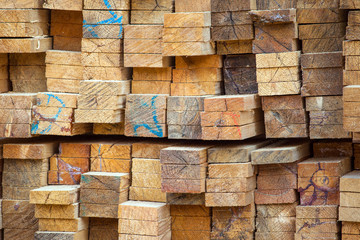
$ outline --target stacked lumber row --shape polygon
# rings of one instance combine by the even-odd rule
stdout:
[[[133,143],[132,148],[132,153],[131,182],[131,186],[129,192],[129,199],[137,201],[165,202],[167,201],[166,197],[166,193],[161,191],[161,171],[160,154],[160,150],[171,146],[173,144],[166,142],[158,142],[154,143],[150,142],[140,142],[138,143]]]
[[[89,218],[84,218],[79,216],[79,186],[64,185],[62,186],[46,186],[41,188],[35,189],[30,192],[30,202],[35,208],[35,216],[39,223],[39,230],[34,235],[35,239],[87,239],[88,233]]]
[[[295,240],[308,239],[333,239],[335,240],[340,239],[340,224],[338,221],[338,206],[334,205],[325,205],[321,206],[296,206],[296,229]]]
[[[256,67],[255,54],[244,54],[242,55],[228,55],[224,58],[223,71],[224,87],[225,91],[225,95],[250,94],[254,94],[258,93],[258,85],[256,81],[256,73],[257,75]]]
[[[81,53],[82,52],[78,51],[51,50],[46,52],[46,57],[45,61],[46,65],[46,75],[47,91],[52,92],[77,93],[79,93],[80,81],[83,80],[83,68],[81,58]]]
[[[302,42],[302,49],[303,53],[318,53],[342,51],[342,42],[345,36],[346,19],[346,15],[344,10],[339,9],[339,0],[334,1],[329,1],[325,2],[321,1],[313,2],[307,1],[303,1],[297,5],[298,10],[297,13],[297,21],[299,25],[299,38]]]
[[[306,111],[309,112],[309,116],[310,120],[309,125],[309,135],[311,139],[335,139],[339,138],[342,139],[351,138],[352,136],[351,132],[345,131],[343,123],[343,96],[318,96],[316,97],[306,97]]]
[[[46,91],[46,76],[45,53],[15,53],[9,55],[9,64],[10,66],[9,70],[10,78],[12,85],[13,92],[34,93]]]
[[[0,53],[29,53],[44,52],[52,48],[52,39],[48,37],[49,33],[48,22],[49,24],[49,11],[42,9],[42,5],[41,1],[35,0],[25,1],[27,2],[17,1],[6,2],[2,5],[0,23],[1,27],[0,36],[0,46],[1,44]]]
[[[206,192],[207,155],[207,149],[211,146],[189,146],[184,145],[180,146],[177,146],[165,148],[160,151],[161,175],[161,188],[163,192],[170,193],[202,193]]]
[[[305,100],[299,95],[288,95],[286,96],[272,96],[262,97],[262,108],[264,112],[265,120],[265,132],[267,138],[304,138],[309,136],[308,116],[307,116],[305,108]]]
[[[204,102],[205,96],[169,96],[167,103],[167,117],[168,139],[201,139],[202,137],[201,118],[201,114],[204,110]]]
[[[31,138],[31,114],[32,108],[36,103],[36,93],[4,93],[0,95],[0,107],[1,111],[0,124],[0,137],[5,138]]]
[[[64,93],[38,92],[36,100],[36,105],[32,109],[32,115],[31,134],[36,135],[50,135],[67,136],[80,135],[85,134],[91,132],[92,128],[91,124],[81,123],[75,123],[74,114],[75,109],[78,107],[78,94]]]
[[[355,141],[355,133],[359,131],[359,123],[358,118],[359,114],[357,109],[358,101],[357,95],[359,87],[358,78],[359,69],[358,64],[360,53],[359,55],[358,47],[360,38],[358,37],[359,27],[359,11],[350,11],[348,15],[348,25],[346,29],[346,38],[347,40],[343,42],[343,54],[345,57],[345,68],[343,72],[344,80],[344,94],[344,112],[343,116],[344,124],[344,129],[348,131],[355,132],[353,137]],[[349,6],[347,2],[342,5],[345,8],[353,9],[357,7],[355,5]]]
[[[125,124],[125,136],[140,137],[151,137],[162,138],[167,137],[166,112],[167,106],[167,99],[168,95],[162,94],[131,94],[126,97]]]
[[[201,114],[202,140],[241,140],[264,134],[263,115],[261,109],[260,97],[256,94],[249,94],[247,95],[233,95],[210,97],[204,99],[204,110]]]
[[[297,179],[298,175],[297,168],[297,164],[310,155],[310,146],[308,142],[300,141],[287,141],[283,140],[255,150],[251,152],[251,163],[257,165],[258,169],[256,178],[257,188],[255,192],[255,202],[257,207],[256,228],[256,239],[293,239],[295,232],[295,209],[298,204],[297,187]]]
[[[176,240],[181,240],[200,239],[198,240],[206,239],[210,239],[211,229],[211,209],[202,205],[196,204],[184,205],[170,205],[171,225],[171,239]]]
[[[342,176],[351,170],[351,160],[347,157],[328,157],[324,158],[311,158],[298,164],[298,189],[300,193],[300,200],[301,206],[297,206],[296,225],[296,235],[300,238],[318,239],[322,237],[337,239],[340,232],[340,226],[338,222],[338,206],[340,202],[340,191],[339,193],[340,177]]]
[[[172,70],[171,66],[166,68],[133,68],[133,72],[131,88],[131,94],[166,94],[171,95]]]
[[[211,34],[210,30],[211,26],[211,12],[195,12],[191,13],[187,12],[177,12],[175,13],[170,13],[164,14],[164,23],[163,46],[163,50],[162,54],[165,56],[192,56],[213,55],[216,53],[215,49],[215,45],[211,40]]]
[[[124,115],[125,95],[130,92],[130,81],[126,80],[125,81],[119,80],[85,80],[80,82],[80,87],[78,105],[77,109],[75,111],[75,123],[108,123],[112,124],[124,122]]]
[[[353,141],[357,143],[359,130],[358,123],[358,115],[356,107],[358,101],[356,96],[358,92],[358,70],[357,63],[359,58],[358,45],[360,40],[358,36],[359,28],[359,11],[349,11],[348,16],[348,25],[346,29],[346,41],[343,42],[343,54],[345,57],[345,68],[343,72],[343,89],[344,111],[343,118],[345,130],[353,132]],[[359,220],[356,215],[359,205],[356,198],[358,195],[358,190],[357,188],[359,171],[353,171],[341,177],[340,182],[340,197],[339,220],[342,221],[342,239],[349,240],[359,238],[360,234],[359,229]],[[354,10],[360,9],[360,2],[356,1],[340,0],[340,8]],[[354,143],[354,169],[359,169],[359,145]]]
[[[128,173],[117,173],[95,172],[89,172],[81,175],[80,190],[80,216],[83,217],[110,218],[118,218],[119,203],[120,204],[127,201],[130,182],[130,177]]]
[[[170,207],[164,203],[149,202],[135,201],[127,201],[119,205],[118,217],[119,219],[119,227],[118,231],[120,240],[133,239],[147,238],[154,239],[171,239],[171,226]]]
[[[158,2],[133,0],[131,2],[131,25],[125,27],[124,51],[125,67],[146,67],[150,68],[169,67],[173,65],[172,57],[162,57],[163,45],[162,47],[163,36],[164,14],[171,13],[173,12],[174,5],[174,1],[163,1],[159,3]]]
[[[93,172],[106,172],[127,173],[131,173],[131,156],[134,146],[132,147],[131,143],[128,142],[100,141],[99,142],[91,143],[90,150],[90,170]]]
[[[48,185],[75,185],[80,184],[81,174],[88,172],[90,169],[90,160],[89,162],[90,154],[90,144],[86,143],[67,142],[63,142],[59,144],[58,153],[54,154],[50,159],[50,167],[48,173]]]
[[[192,96],[215,95],[221,95],[223,91],[222,88],[223,85],[222,80],[223,80],[222,75],[223,60],[222,56],[218,55],[211,55],[213,56],[176,57],[175,62],[175,69],[173,69],[173,74],[171,86],[171,96]]]
[[[55,152],[56,144],[48,143],[33,143],[29,144],[3,144],[3,151],[4,162],[3,171],[3,178],[2,185],[3,189],[2,212],[2,225],[4,229],[4,239],[33,239],[35,233],[39,227],[38,221],[35,217],[35,206],[29,203],[29,194],[32,189],[47,185],[47,174],[49,157]]]
[[[81,51],[82,33],[83,22],[82,7],[80,8],[77,7],[79,1],[72,1],[70,5],[79,9],[70,11],[61,9],[51,8],[50,36],[52,36],[53,40],[53,49],[59,50],[72,51]],[[64,2],[70,3],[67,1],[56,1],[59,3]],[[49,0],[43,4],[50,3]]]
[[[205,205],[208,207],[233,207],[254,205],[254,191],[256,187],[256,169],[252,166],[250,158],[250,152],[267,144],[267,141],[254,141],[247,144],[235,144],[228,146],[221,146],[208,149],[208,168],[206,182]]]
[[[233,46],[251,46],[251,43],[254,38],[254,32],[251,18],[249,14],[250,10],[256,9],[255,2],[250,0],[242,1],[230,1],[224,4],[222,1],[216,0],[209,1],[211,5],[211,39],[217,42],[217,44],[224,46],[230,45]],[[236,54],[247,53],[246,51],[242,52],[240,47],[231,49],[232,51],[226,54]],[[222,54],[218,50],[218,54]]]
[[[264,110],[265,122],[265,130],[267,138],[291,138],[308,137],[308,126],[304,103],[303,99],[299,96],[301,87],[300,66],[300,52],[298,51],[298,29],[296,21],[296,4],[291,1],[289,3],[281,2],[278,7],[268,2],[261,1],[257,3],[259,10],[250,12],[251,17],[254,22],[255,32],[255,39],[253,42],[252,52],[256,54],[256,80],[258,84],[258,90],[259,94],[262,98],[262,109]]]

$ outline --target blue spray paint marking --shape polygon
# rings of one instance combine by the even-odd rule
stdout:
[[[134,135],[137,136],[137,129],[141,127],[143,127],[147,129],[153,134],[158,137],[163,137],[163,130],[157,118],[155,103],[158,96],[157,94],[156,96],[152,97],[151,102],[151,108],[153,109],[152,113],[153,117],[153,120],[157,129],[158,130],[153,129],[149,124],[145,123],[140,124],[136,124],[134,127]],[[140,102],[141,106],[149,107],[147,106],[149,105],[145,102]]]
[[[56,121],[61,113],[63,108],[67,107],[66,106],[63,101],[63,100],[59,98],[59,97],[49,93],[46,93],[47,97],[48,95],[47,103],[46,105],[48,106],[50,102],[51,98],[53,98],[58,101],[61,105],[61,106],[63,106],[58,108],[58,112],[52,117],[48,118],[45,118],[45,120],[48,120],[49,124],[46,128],[39,132],[38,134],[44,134],[49,132],[52,128],[53,123],[56,122]],[[31,126],[31,133],[33,134],[37,134],[38,129],[39,131],[39,121],[35,121],[37,122],[33,122]]]
[[[118,17],[118,16],[115,12],[111,10],[112,8],[112,7],[108,0],[102,0],[104,1],[104,5],[110,10],[108,11],[112,16],[112,17],[108,19],[101,21],[98,22],[94,24],[87,24],[86,20],[83,20],[83,28],[89,31],[94,38],[100,38],[94,30],[98,25],[109,24],[120,24],[120,28],[118,36],[118,38],[121,38],[123,29],[122,24],[123,16]]]

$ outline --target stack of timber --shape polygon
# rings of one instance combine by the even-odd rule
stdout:
[[[254,54],[245,54],[241,55],[229,55],[225,57],[224,62],[223,76],[224,80],[225,95],[250,94],[254,94],[258,93],[258,85],[256,79],[256,63]]]
[[[341,227],[338,221],[338,205],[324,205],[322,206],[296,206],[296,229],[295,240],[309,239],[310,240],[326,239],[333,240],[340,240],[340,231]]]
[[[64,185],[62,186],[48,186],[32,190],[30,193],[30,202],[35,208],[35,216],[39,222],[39,230],[34,234],[35,240],[48,239],[71,239],[88,240],[88,232],[89,218],[79,218],[79,186]]]
[[[261,106],[260,99],[257,94],[249,94],[247,95],[232,95],[212,97],[205,98],[204,103],[204,112],[201,113],[202,139],[205,140],[242,140],[260,135],[264,133],[263,114],[260,108]]]
[[[308,117],[305,108],[305,100],[299,95],[289,95],[287,96],[274,96],[262,97],[262,108],[264,112],[266,137],[269,138],[303,138],[308,137]]]
[[[251,46],[252,41],[254,38],[254,33],[253,26],[251,18],[249,14],[249,10],[256,9],[255,1],[251,0],[239,1],[228,1],[225,3],[220,0],[211,0],[211,36],[212,40],[217,42],[221,46],[227,46],[228,44],[233,47],[231,48],[232,52],[228,52],[227,54],[231,54],[248,53],[246,52],[242,52],[240,47],[235,47],[236,46],[246,45]]]
[[[5,138],[31,138],[31,114],[32,108],[36,103],[36,93],[2,93],[0,96],[0,109],[1,113],[0,122],[0,137]]]
[[[311,139],[344,139],[352,137],[351,133],[344,130],[343,123],[343,103],[342,96],[320,96],[316,97],[306,97],[306,109],[309,113],[310,120],[309,129],[309,135]]]
[[[82,56],[82,64],[84,68],[83,80],[127,80],[131,78],[131,70],[124,67],[123,54],[123,39],[101,39],[95,38],[91,39],[83,38],[81,46]]]
[[[354,132],[353,135],[354,141],[356,137],[356,136],[360,130],[360,123],[359,119],[360,115],[359,108],[359,100],[360,86],[358,85],[351,85],[343,88],[344,94],[343,98],[344,102],[343,117],[343,126],[345,130],[350,132]]]
[[[29,53],[44,52],[52,48],[52,38],[48,37],[49,33],[48,23],[49,25],[49,10],[39,9],[42,8],[42,1],[37,0],[31,0],[27,1],[16,1],[4,2],[1,7],[0,14],[0,23],[1,27],[0,34],[0,53]]]
[[[80,81],[83,80],[83,68],[81,60],[81,52],[77,51],[50,50],[46,52],[46,57],[45,61],[46,65],[47,91],[54,92],[79,93],[80,85]]]
[[[342,95],[343,69],[344,62],[342,52],[330,52],[328,53],[309,53],[301,55],[301,64],[303,80],[303,84],[301,90],[301,94],[306,97],[315,96],[329,96]]]
[[[115,2],[115,1],[110,2],[101,0],[84,0],[83,7],[83,38],[92,39],[123,39],[123,26],[129,24],[129,20],[130,0],[123,0]]]
[[[118,219],[106,218],[90,218],[89,227],[89,240],[108,239],[118,239]]]
[[[221,146],[208,149],[208,170],[206,184],[205,204],[209,207],[234,207],[241,206],[243,207],[254,203],[254,191],[256,187],[256,168],[251,164],[250,155],[252,151],[265,145],[269,142],[266,141],[251,141],[241,144],[232,144],[228,146]]]
[[[4,231],[4,239],[34,239],[34,234],[38,229],[38,221],[35,217],[35,206],[29,203],[29,194],[32,189],[47,185],[47,173],[49,157],[55,152],[56,144],[48,143],[42,143],[20,144],[15,143],[13,144],[3,144],[3,150],[4,164],[2,185],[3,189],[2,214],[2,220]]]
[[[203,146],[191,145],[189,146],[184,145],[180,146],[177,146],[165,148],[160,151],[161,175],[161,183],[162,191],[168,193],[204,193],[206,188],[207,158],[207,149],[211,146]]]
[[[133,143],[132,148],[132,166],[131,171],[132,175],[131,177],[132,181],[129,193],[129,200],[141,201],[162,202],[166,202],[166,193],[161,191],[161,171],[160,154],[160,150],[171,146],[173,144],[163,141],[165,142],[143,142]]]
[[[172,13],[174,10],[174,0],[163,0],[159,2],[148,0],[131,0],[131,19],[130,21],[132,25],[145,25],[150,24],[159,25],[163,25],[164,19],[164,13]]]
[[[81,2],[81,8],[75,11],[61,10],[51,10],[51,15],[50,34],[53,39],[53,49],[59,50],[72,51],[81,51],[82,33],[83,22],[82,7],[82,0]],[[78,8],[78,4],[79,0],[71,1],[71,7]],[[62,1],[56,0],[57,3],[62,4],[69,4],[69,1]],[[46,1],[46,3],[50,3],[50,1]]]
[[[323,158],[310,158],[298,164],[298,190],[300,194],[300,204],[304,206],[323,205],[339,205],[340,197],[339,189],[340,177],[352,170],[351,169],[351,159],[348,157],[327,157]]]
[[[129,94],[126,98],[125,125],[125,136],[142,137],[151,137],[162,138],[167,137],[166,112],[167,106],[167,99],[168,95],[138,94]]]
[[[255,222],[255,218],[256,212],[254,203],[243,207],[216,207],[212,208],[211,240],[212,239],[254,239]]]
[[[170,95],[171,91],[172,71],[172,67],[166,68],[133,68],[133,72],[131,88],[131,94],[166,94]]]
[[[37,98],[36,105],[32,109],[32,115],[31,134],[36,135],[50,135],[69,136],[85,134],[91,132],[92,129],[90,124],[78,123],[74,123],[74,111],[77,107],[78,94],[44,92],[40,92],[37,94]]]
[[[118,231],[119,235],[119,240],[134,239],[158,239],[171,240],[171,226],[170,207],[164,203],[149,202],[135,201],[128,201],[119,205],[118,217],[119,219],[119,227]]]
[[[181,205],[170,205],[171,223],[171,240],[190,240],[194,239],[203,240],[210,239],[211,229],[211,208],[208,208],[202,205],[189,205],[185,206]]]
[[[168,13],[164,14],[163,50],[163,56],[194,56],[211,55],[215,54],[215,43],[211,41],[211,34],[210,30],[211,26],[211,12],[177,12],[175,13]]]
[[[256,228],[255,239],[260,240],[294,240],[296,213],[296,209],[298,202],[281,204],[276,204],[256,205]]]
[[[258,165],[257,188],[255,192],[255,204],[282,204],[293,203],[297,201],[297,196],[296,192],[297,186],[297,163],[302,160],[310,156],[310,143],[304,140],[282,140],[251,152],[251,160],[253,165]]]
[[[255,38],[252,43],[252,53],[256,54],[271,53],[293,52],[298,50],[298,28],[296,22],[296,9],[288,9],[284,8],[279,10],[259,10],[250,12],[251,17],[254,22],[255,32]],[[296,1],[287,1],[291,4]],[[271,2],[269,1],[263,1],[266,2]]]
[[[155,68],[172,66],[173,62],[171,57],[163,57],[162,54],[163,48],[162,44],[163,38],[163,31],[164,13],[172,13],[174,9],[174,1],[172,0],[158,2],[152,1],[131,0],[131,25],[125,27],[124,52],[125,67],[142,67]]]
[[[162,54],[163,49],[162,45],[163,37],[163,25],[129,25],[124,28],[125,33],[124,46],[124,67],[135,67],[158,68],[164,68],[169,67],[173,65],[173,57],[163,57]]]
[[[300,51],[296,51],[294,52],[273,53],[259,54],[256,55],[256,77],[260,96],[292,95],[300,94],[301,83],[300,70]]]
[[[204,102],[205,96],[172,96],[168,98],[167,107],[167,115],[168,137],[170,139],[202,139],[201,118],[201,114],[204,110]]]
[[[130,142],[123,142],[103,141],[98,142],[91,144],[90,167],[91,171],[96,172],[108,172],[127,173],[131,173],[131,156],[132,146]]]
[[[341,51],[342,49],[342,41],[344,40],[346,23],[346,15],[345,11],[339,9],[339,0],[329,1],[311,1],[303,0],[297,3],[297,21],[299,25],[299,39],[302,40],[302,49],[303,53],[315,53]]]
[[[118,216],[119,204],[127,201],[130,182],[130,175],[127,173],[117,173],[95,172],[89,172],[81,175],[80,190],[80,216],[83,217],[112,218],[117,218]]]
[[[41,92],[47,90],[46,83],[46,78],[45,53],[16,53],[14,54],[10,54],[9,62],[10,67],[9,68],[10,80],[12,84],[12,89],[14,92],[33,93]]]
[[[345,175],[340,178],[340,201],[339,216],[339,220],[346,224],[350,224],[355,223],[359,224],[360,220],[358,213],[360,209],[359,197],[360,193],[359,188],[360,171],[356,170]]]
[[[124,119],[125,95],[130,92],[130,81],[128,80],[120,81],[122,80],[85,80],[80,82],[80,89],[79,93],[78,106],[75,112],[75,123],[104,123],[108,124],[123,123]]]
[[[50,169],[48,173],[48,185],[75,185],[80,184],[81,174],[89,171],[90,167],[89,159],[90,157],[90,143],[66,142],[61,142],[59,145],[59,153],[53,155],[50,159]]]
[[[0,93],[4,93],[9,91],[10,87],[9,76],[9,66],[8,68],[9,62],[9,55],[7,54],[0,54]]]
[[[251,152],[251,160],[254,165],[258,165],[258,173],[256,181],[257,183],[257,188],[255,192],[255,202],[257,207],[256,228],[256,239],[266,240],[271,239],[294,239],[295,227],[295,209],[298,204],[297,187],[297,164],[310,155],[310,144],[305,141],[288,141],[282,140]]]
[[[217,95],[221,95],[223,91],[222,88],[222,71],[223,63],[222,56],[216,55],[211,55],[213,56],[176,57],[175,62],[175,69],[173,69],[173,76],[171,86],[171,96],[182,96]]]

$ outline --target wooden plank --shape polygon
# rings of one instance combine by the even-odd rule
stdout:
[[[350,159],[346,157],[330,157],[326,158],[311,158],[304,161],[298,164],[298,176],[301,177],[312,177],[314,173],[314,172],[318,172],[319,170],[323,170],[317,174],[319,175],[317,176],[322,176],[322,175],[330,177],[340,177],[342,176],[351,170],[350,163]]]
[[[77,11],[81,11],[82,9],[82,1],[63,1],[55,0],[52,0],[44,2],[43,7],[44,8],[49,9],[64,10]]]
[[[254,22],[258,22],[264,24],[280,24],[296,22],[296,11],[293,9],[280,9],[278,10],[264,10],[256,11],[258,10],[250,11],[249,13],[251,17],[251,18]]]
[[[327,219],[336,219],[338,215],[338,207],[335,205],[327,205],[329,206],[323,205],[325,206],[297,206],[296,209],[296,217],[300,219]]]
[[[302,52],[305,53],[325,52],[343,51],[342,50],[342,42],[344,41],[344,37],[339,37],[341,38],[324,38],[312,39],[302,40]]]
[[[280,163],[288,163],[295,162],[306,157],[310,155],[310,146],[308,142],[280,141],[263,148],[252,151],[251,154],[252,164],[259,164]]]
[[[213,147],[208,149],[208,162],[211,163],[223,163],[228,162],[226,163],[235,162],[249,162],[250,160],[250,155],[252,151],[267,145],[271,142],[265,141],[250,141],[240,144],[226,144],[225,146]]]
[[[118,80],[114,81],[108,80],[109,81],[99,80],[86,80],[80,82],[80,91],[81,95],[92,95],[113,96],[118,96],[122,95],[127,94],[130,92],[130,81],[122,80],[124,81]]]
[[[216,53],[214,44],[211,42],[181,42],[179,43],[163,43],[163,53],[162,51],[163,56],[194,56],[209,55],[213,55]]]
[[[72,185],[65,185],[61,186],[47,186],[32,190],[30,193],[30,203],[33,204],[41,204],[62,205],[69,205],[78,202],[79,196],[79,192],[80,186]]]
[[[344,10],[341,10],[337,8],[319,8],[315,7],[313,8],[309,8],[299,9],[298,8],[296,13],[297,21],[300,24],[321,23],[345,22],[346,19]],[[316,2],[313,3],[316,4]]]
[[[358,216],[359,210],[359,208],[344,207],[340,206],[339,209],[339,221],[350,222],[360,222],[360,220]]]
[[[258,217],[264,218],[283,217],[295,217],[296,215],[296,209],[298,204],[296,201],[295,203],[287,204],[282,204],[258,205],[256,208],[256,212]]]
[[[301,65],[302,69],[306,69],[311,68],[309,69],[316,68],[314,69],[321,68],[331,68],[342,67],[344,64],[344,59],[342,55],[342,52],[334,52],[330,53],[316,53],[302,54],[301,57]]]
[[[89,219],[87,218],[78,218],[74,219],[39,219],[39,230],[41,231],[62,232],[75,232],[83,230],[88,228]]]
[[[35,217],[38,218],[43,218],[58,219],[56,218],[63,219],[69,219],[78,218],[79,216],[78,212],[79,210],[79,203],[73,203],[75,204],[67,205],[54,205],[36,204],[35,207]]]
[[[285,189],[283,190],[255,190],[255,203],[258,204],[283,204],[292,203],[296,202],[298,197],[297,195],[297,191],[294,189]]]
[[[219,0],[215,0],[211,1],[211,11],[214,12],[236,11],[245,10],[249,10],[256,9],[256,1],[250,0],[242,1],[238,0],[232,1],[234,0],[224,2]]]
[[[340,191],[343,192],[351,192],[356,193],[360,191],[357,188],[359,181],[360,172],[358,171],[353,171],[351,172],[346,174],[340,178]]]
[[[200,12],[196,13],[169,13],[164,15],[164,27],[166,28],[173,27],[177,28],[178,27],[183,28],[190,27],[188,28],[201,27],[210,27],[211,25],[211,16],[210,12]]]
[[[74,232],[56,232],[40,231],[36,231],[34,235],[34,238],[37,240],[47,240],[54,239],[59,238],[57,239],[72,240],[78,240],[87,239],[88,235],[88,230],[80,230],[82,231]]]
[[[248,54],[252,53],[252,41],[218,41],[217,44],[217,50],[216,54],[220,55],[237,54]]]

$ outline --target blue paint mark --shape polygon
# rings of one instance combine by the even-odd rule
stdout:
[[[120,28],[118,36],[118,38],[121,38],[122,36],[123,28],[122,24],[123,16],[121,16],[119,17],[115,12],[111,10],[112,8],[112,7],[108,0],[102,0],[104,1],[104,5],[109,9],[108,11],[112,16],[111,18],[101,21],[98,22],[94,24],[87,24],[86,20],[83,20],[83,28],[91,33],[91,36],[95,38],[100,38],[94,30],[97,26],[105,24],[120,24]]]
[[[147,123],[137,124],[134,127],[134,135],[137,136],[137,132],[138,128],[143,127],[148,130],[153,134],[158,137],[163,137],[163,130],[161,126],[159,123],[156,112],[156,105],[155,107],[156,98],[159,96],[157,95],[151,98],[151,108],[153,109],[152,113],[153,117],[153,121],[154,121],[156,129],[154,129],[148,124]],[[145,102],[143,102],[142,101],[141,106],[147,106],[149,105]]]
[[[46,93],[46,94],[48,97],[46,105],[47,106],[49,105],[51,98],[53,98],[58,101],[61,105],[62,106],[58,108],[58,111],[53,117],[45,118],[39,114],[41,119],[43,118],[44,120],[49,122],[49,126],[42,130],[38,133],[37,132],[39,129],[39,121],[32,123],[31,129],[31,133],[34,134],[43,134],[47,133],[51,130],[53,125],[57,120],[62,111],[62,109],[66,107],[66,106],[62,99],[57,96],[53,95],[55,94]],[[34,113],[37,114],[39,113]]]

